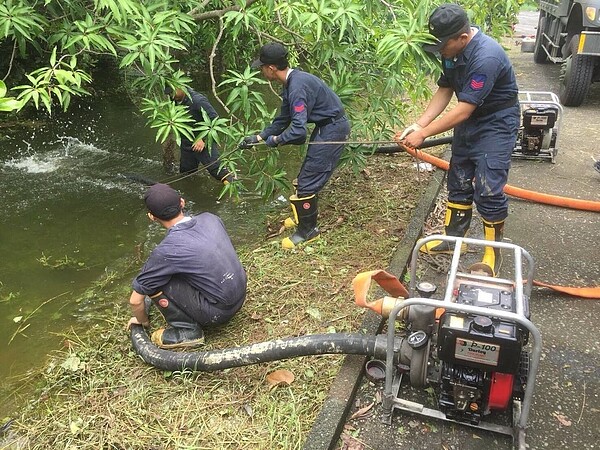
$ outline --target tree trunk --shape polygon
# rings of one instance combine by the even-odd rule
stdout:
[[[176,173],[177,169],[176,163],[175,150],[177,146],[175,140],[172,136],[163,143],[163,165],[165,172],[169,174]]]

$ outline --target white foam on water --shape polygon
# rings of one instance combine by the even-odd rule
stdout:
[[[65,136],[59,136],[57,141],[46,143],[49,145],[62,143],[62,149],[58,150],[53,150],[45,153],[35,152],[34,148],[28,142],[24,141],[28,146],[27,155],[9,160],[4,162],[3,166],[9,168],[18,169],[30,174],[49,173],[57,171],[62,167],[73,169],[73,161],[78,160],[84,155],[89,154],[91,158],[94,155],[102,155],[106,158],[110,153],[91,144],[87,144],[76,138]]]
[[[36,155],[26,156],[19,159],[13,159],[4,163],[4,167],[22,170],[28,173],[47,173],[57,171],[60,167],[62,158],[56,154],[52,156],[47,154],[46,155],[34,154]]]
[[[92,144],[88,144],[81,141],[77,138],[65,136],[61,136],[60,138],[63,144],[66,156],[71,156],[70,153],[74,151],[77,152],[85,151],[93,153],[97,153],[107,155],[111,153],[106,150],[101,149],[97,147]]]
[[[75,190],[88,193],[118,191],[139,196],[140,190],[146,189],[123,176],[118,172],[124,168],[140,168],[142,173],[150,166],[161,165],[160,161],[153,160],[136,156],[111,152],[97,147],[70,136],[57,136],[56,140],[38,145],[29,144],[26,153],[6,161],[0,161],[0,168],[11,172],[18,178],[14,181],[19,185],[24,184],[27,178],[46,173],[42,184],[47,187],[60,184],[62,190]],[[46,152],[39,151],[42,147]]]
[[[92,186],[104,190],[108,191],[112,190],[116,190],[124,192],[129,193],[139,194],[140,187],[127,182],[121,182],[109,180],[97,179],[90,178],[86,177],[82,177],[77,181],[82,185]]]

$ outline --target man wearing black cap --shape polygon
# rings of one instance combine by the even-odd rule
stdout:
[[[508,214],[508,202],[503,190],[507,180],[511,156],[517,137],[520,115],[518,100],[518,89],[512,65],[502,47],[476,27],[471,27],[466,12],[458,4],[443,4],[434,10],[429,19],[429,32],[437,39],[436,43],[423,46],[426,51],[440,54],[443,72],[438,81],[438,88],[425,111],[415,123],[396,136],[397,140],[409,147],[418,148],[426,138],[454,128],[451,158],[447,181],[448,189],[448,200],[445,223],[445,234],[452,236],[464,236],[469,228],[472,215],[473,200],[483,220],[484,236],[486,240],[499,241],[503,239],[504,222]],[[501,260],[498,249],[487,246],[485,250],[482,262],[474,265],[471,270],[485,272],[493,276],[497,275]],[[446,241],[431,241],[420,249],[427,253],[447,253],[451,251]],[[459,103],[438,118],[448,105],[454,93]]]
[[[206,169],[213,178],[226,184],[234,180],[234,175],[224,168],[220,168],[219,153],[217,144],[213,142],[210,150],[205,148],[205,142],[201,139],[192,142],[183,134],[181,135],[180,158],[180,173],[189,173],[197,171],[199,166],[205,167]],[[194,119],[196,123],[203,123],[205,120],[203,116],[204,111],[211,120],[219,116],[217,112],[205,96],[189,88],[185,91],[179,88],[174,89],[167,85],[164,93],[177,103],[187,107],[190,117]]]
[[[285,220],[286,228],[297,227],[293,235],[282,240],[282,247],[290,250],[300,244],[317,238],[320,234],[317,224],[317,195],[330,178],[338,162],[344,148],[344,144],[322,144],[321,142],[342,142],[348,139],[350,131],[350,125],[339,97],[318,77],[300,70],[289,68],[287,48],[278,43],[270,43],[261,47],[259,58],[252,63],[251,68],[260,68],[262,74],[268,81],[277,81],[283,85],[281,110],[279,114],[268,127],[258,134],[246,137],[240,144],[240,148],[246,148],[263,141],[270,147],[288,144],[303,144],[306,139],[308,123],[314,123],[315,127],[310,137],[307,153],[297,178],[297,192],[289,198],[293,216]]]
[[[247,280],[245,272],[221,220],[210,212],[191,217],[183,215],[185,202],[174,189],[167,185],[158,183],[150,187],[144,196],[150,219],[159,223],[168,230],[164,238],[152,252],[140,273],[132,282],[133,290],[130,300],[133,316],[128,323],[149,326],[148,316],[144,306],[147,295],[168,322],[168,327],[159,329],[152,334],[152,341],[161,348],[193,347],[204,343],[203,327],[221,324],[229,321],[241,307],[245,299]]]

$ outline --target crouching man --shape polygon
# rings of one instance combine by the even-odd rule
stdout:
[[[145,302],[147,295],[162,314],[168,324],[167,328],[160,328],[152,334],[152,341],[161,348],[196,347],[204,342],[203,328],[224,323],[230,320],[241,307],[245,298],[247,283],[246,274],[220,218],[210,213],[203,213],[193,217],[185,216],[183,212],[185,201],[176,190],[165,184],[155,184],[149,188],[144,197],[150,220],[158,222],[167,229],[167,234],[150,255],[140,273],[132,282],[133,290],[130,300],[133,316],[127,325],[138,324],[147,327],[149,323]]]

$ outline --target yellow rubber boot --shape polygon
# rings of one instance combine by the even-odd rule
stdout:
[[[445,235],[449,236],[464,237],[469,229],[472,216],[472,205],[468,205],[456,203],[448,202],[446,209],[445,220]],[[453,244],[445,241],[437,240],[433,240],[420,247],[420,252],[430,254],[452,254],[454,249]],[[465,253],[467,249],[466,243],[461,245],[461,253]]]
[[[294,189],[294,193],[290,198],[290,206],[292,211],[292,215],[284,220],[283,226],[287,229],[291,229],[295,228],[298,224],[298,219],[295,207],[293,205],[291,202],[292,197],[297,198],[297,193],[298,181],[296,177],[292,182]]]
[[[292,216],[288,217],[285,219],[283,224],[286,229],[291,229],[295,228],[298,224],[298,220],[295,211],[294,207],[292,205]]]
[[[164,349],[187,348],[192,348],[200,346],[204,343],[204,334],[202,328],[196,323],[191,318],[166,296],[162,291],[157,294],[152,296],[151,299],[167,323],[169,327],[159,329],[154,332],[151,337],[152,342],[159,347]]]
[[[166,349],[189,348],[196,348],[204,344],[204,334],[202,328],[179,328],[169,327],[167,328],[160,328],[152,333],[151,340],[154,344],[160,348]]]
[[[291,213],[291,216],[284,220],[284,228],[289,229],[295,228],[298,224],[298,215],[295,202],[297,203],[298,198],[296,194],[294,194],[289,197]]]
[[[290,204],[298,225],[296,231],[289,237],[282,239],[282,248],[287,249],[292,249],[300,244],[312,241],[316,239],[320,236],[320,232],[317,226],[318,207],[317,206],[317,198],[315,194],[300,198],[296,195],[290,196]]]
[[[224,185],[227,185],[231,183],[236,180],[235,174],[231,172],[229,172],[225,174],[227,175],[222,176],[220,180]]]
[[[488,246],[484,247],[484,254],[481,262],[473,264],[469,269],[472,272],[481,272],[493,277],[498,276],[502,262],[501,249]],[[489,222],[482,218],[484,230],[484,240],[500,242],[503,240],[504,225],[504,221]]]

